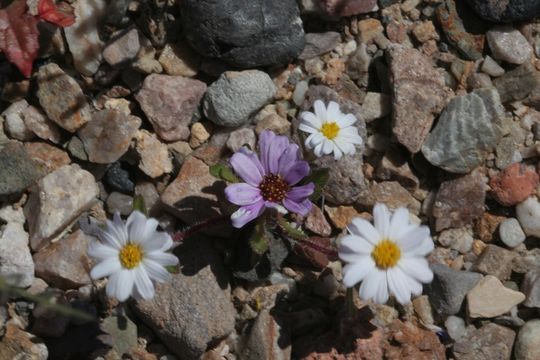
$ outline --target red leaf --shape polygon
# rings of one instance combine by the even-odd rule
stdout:
[[[69,4],[62,2],[55,4],[53,0],[40,0],[38,4],[38,15],[40,19],[45,20],[54,24],[60,27],[66,27],[71,25],[75,22],[75,18],[73,12],[73,8]]]
[[[32,65],[37,56],[39,47],[37,24],[38,20],[27,12],[27,6],[25,0],[16,0],[7,7],[0,10],[0,48],[5,54],[8,60],[12,63],[16,65],[24,76],[29,77],[32,71]]]

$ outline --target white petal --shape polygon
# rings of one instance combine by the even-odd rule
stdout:
[[[432,238],[431,240],[431,237],[423,240],[420,245],[415,248],[412,250],[404,253],[403,257],[416,257],[418,256],[423,257],[427,255],[432,252],[434,248],[434,244]]]
[[[118,258],[119,250],[110,246],[104,244],[96,240],[91,240],[91,241],[88,247],[88,255],[93,258],[99,260],[104,260],[110,258]]]
[[[322,152],[326,155],[332,153],[334,146],[332,141],[328,139],[324,139],[323,144]]]
[[[127,243],[128,238],[126,226],[123,222],[120,216],[119,212],[115,212],[113,216],[113,221],[108,220],[106,221],[107,225],[107,230],[102,232],[108,234],[104,237],[110,236],[106,239],[101,239],[108,242],[113,241],[118,244],[118,248],[120,248]]]
[[[319,132],[319,129],[309,124],[309,125],[305,123],[300,123],[299,127],[297,128],[300,130],[311,134]]]
[[[112,257],[107,259],[100,262],[91,269],[90,276],[94,279],[98,279],[109,276],[121,270],[121,265],[118,257]]]
[[[407,281],[408,286],[413,296],[417,296],[423,293],[423,288],[422,284],[415,279],[411,277],[404,273],[402,274],[404,274]]]
[[[364,219],[359,217],[357,217],[352,219],[351,223],[347,227],[347,228],[351,234],[360,236],[369,242],[373,245],[375,245],[381,240],[382,240],[381,236],[371,223]]]
[[[130,270],[124,269],[117,273],[118,277],[117,282],[115,288],[115,294],[114,296],[118,301],[122,302],[128,299],[132,293],[135,279],[135,270]],[[108,292],[106,293],[110,296]]]
[[[316,100],[314,103],[314,109],[316,117],[317,117],[320,119],[326,119],[326,112],[327,114],[326,108],[324,104],[321,100]]]
[[[390,218],[390,213],[388,209],[385,205],[381,203],[376,203],[373,209],[374,225],[383,238],[388,238]]]
[[[321,128],[323,122],[321,118],[317,117],[314,113],[305,111],[307,112],[305,112],[301,113],[301,117],[302,121],[303,122],[317,129]]]
[[[334,153],[334,159],[337,160],[341,159],[343,155],[343,153],[341,149],[334,143],[334,147],[333,149]]]
[[[126,224],[128,228],[129,241],[133,243],[142,243],[146,240],[145,235],[146,237],[146,228],[147,218],[141,212],[137,211],[133,211],[129,217]]]
[[[341,246],[344,246],[356,253],[368,255],[372,252],[374,246],[362,237],[354,235],[345,235],[341,240]]]
[[[352,264],[346,265],[343,269],[343,284],[347,287],[352,287],[356,284],[363,280],[366,276],[369,273],[375,268],[375,264],[370,256],[364,256],[359,262]]]
[[[405,208],[401,207],[396,209],[392,215],[391,222],[390,220],[389,238],[397,242],[397,239],[399,239],[400,235],[404,233],[408,229],[409,221],[409,211]]]
[[[315,146],[313,151],[314,153],[317,157],[321,157],[323,155],[322,151],[323,143],[321,142]]]
[[[422,283],[430,283],[433,279],[433,274],[426,259],[418,257],[419,258],[401,258],[399,261],[397,266],[407,275],[413,278]]]
[[[337,122],[340,127],[340,128],[344,128],[349,127],[354,124],[357,120],[355,116],[351,114],[347,114],[342,116],[337,120]]]
[[[151,299],[154,295],[155,292],[153,284],[145,270],[144,267],[138,267],[135,271],[135,278],[134,282],[138,292],[143,299]]]
[[[387,273],[388,285],[390,292],[395,296],[397,300],[400,304],[404,305],[410,302],[411,295],[411,291],[408,286],[409,285],[407,279],[408,276],[403,273],[402,270],[397,267],[393,267],[395,268],[388,269]]]
[[[178,264],[179,263],[179,259],[175,255],[168,253],[160,251],[155,251],[147,254],[145,254],[145,259],[146,258],[155,262],[163,266],[173,266]]]
[[[340,109],[339,104],[333,101],[330,101],[327,108],[326,119],[326,121],[330,122],[337,122],[337,121],[342,115]]]
[[[172,247],[173,243],[170,235],[164,232],[155,232],[152,237],[147,240],[141,244],[142,247],[145,252],[150,252],[158,250],[162,251],[166,251]]]
[[[404,232],[393,238],[400,246],[400,247],[404,253],[412,252],[422,245],[424,240],[429,238],[431,241],[430,234],[430,229],[426,226],[410,226],[408,230]]]
[[[369,272],[360,287],[359,292],[360,297],[365,300],[373,299],[376,302],[381,304],[385,303],[388,299],[388,292],[386,276],[386,272],[380,270],[375,267],[372,271]]]
[[[170,278],[170,273],[162,266],[158,263],[154,261],[148,259],[144,259],[142,264],[144,267],[151,280],[154,280],[160,282],[167,282]]]

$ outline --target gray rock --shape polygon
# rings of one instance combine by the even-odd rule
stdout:
[[[166,75],[152,74],[145,78],[142,88],[135,96],[142,109],[150,121],[156,133],[163,139],[167,141],[186,140],[190,135],[189,125],[196,110],[206,89],[206,84],[200,81],[179,76],[172,76]]]
[[[5,145],[0,147],[0,170],[0,196],[19,193],[29,187],[43,175],[43,171],[34,160],[31,159],[28,153],[20,143],[16,142],[10,142]]]
[[[61,134],[59,129],[57,125],[48,118],[42,111],[31,105],[23,111],[24,122],[28,129],[40,138],[46,140],[50,141],[56,144],[60,142],[61,138]]]
[[[490,243],[484,250],[474,265],[472,270],[487,275],[492,275],[501,280],[509,280],[512,270],[512,263],[516,253]]]
[[[510,360],[514,341],[516,335],[514,331],[506,327],[491,323],[489,323],[478,329],[474,327],[469,327],[465,335],[458,341],[454,345],[452,350],[456,360]]]
[[[517,273],[524,274],[530,271],[538,268],[538,264],[540,264],[540,248],[534,248],[530,250],[524,249],[519,252],[519,255],[514,258],[512,270]]]
[[[385,94],[373,92],[367,92],[362,105],[362,113],[365,121],[370,122],[376,119],[383,117],[387,115],[391,112],[391,100],[389,96]]]
[[[72,55],[75,68],[82,74],[86,76],[92,76],[98,69],[102,60],[102,52],[103,44],[99,37],[98,25],[100,20],[105,17],[107,6],[107,2],[103,0],[96,0],[92,1],[83,1],[74,3],[74,11],[76,22],[72,25],[64,29],[65,37]]]
[[[179,357],[183,359],[199,359],[210,344],[225,337],[234,330],[236,312],[230,299],[230,289],[226,273],[219,256],[212,248],[212,243],[207,239],[199,238],[195,241],[187,241],[177,249],[176,253],[179,257],[182,268],[180,272],[172,275],[171,282],[157,285],[155,297],[151,300],[136,302],[135,307],[136,313],[149,327],[153,329],[164,344]]]
[[[91,262],[87,254],[89,239],[80,229],[73,233],[55,242],[48,245],[40,250],[34,255],[35,271],[37,276],[48,282],[52,286],[62,289],[76,289],[92,282],[87,272]]]
[[[117,192],[112,192],[107,198],[106,204],[107,206],[107,210],[110,214],[114,214],[117,210],[121,215],[128,216],[133,210],[133,197]]]
[[[519,221],[524,232],[528,236],[534,236],[540,239],[540,221],[537,220],[540,219],[540,203],[535,196],[531,196],[526,200],[520,203],[516,207],[516,216]]]
[[[218,80],[210,85],[204,99],[203,108],[205,115],[211,120],[218,125],[229,127],[233,127],[240,126],[248,122],[251,116],[257,111],[272,100],[277,90],[271,78],[264,72],[257,70],[247,70],[240,72],[226,72],[221,75]]]
[[[235,152],[239,150],[243,146],[247,146],[251,149],[255,149],[256,140],[256,136],[254,130],[250,128],[242,128],[231,132],[227,141],[227,147],[231,152]]]
[[[410,152],[415,153],[420,150],[432,126],[434,118],[442,109],[451,95],[451,90],[445,86],[444,76],[438,71],[434,69],[430,60],[417,50],[395,45],[387,49],[387,57],[390,64],[390,75],[393,86],[393,126],[392,130],[398,141],[406,147]]]
[[[99,193],[99,189],[92,174],[75,164],[63,166],[41,179],[31,193],[24,210],[28,223],[31,247],[35,251],[39,250],[51,239],[60,232],[93,204]]]
[[[515,28],[508,26],[501,26],[493,28],[486,33],[486,37],[494,58],[514,64],[522,64],[529,60],[530,60],[533,50],[526,38]]]
[[[241,358],[247,360],[286,360],[291,358],[291,346],[290,335],[280,321],[271,314],[269,310],[266,309],[260,312],[251,329],[245,348],[243,349]]]
[[[540,14],[540,1],[536,0],[508,0],[504,1],[492,0],[468,0],[468,2],[475,11],[484,19],[495,22],[506,22],[522,21],[534,18]]]
[[[50,63],[39,68],[37,75],[38,88],[37,93],[40,103],[49,118],[61,127],[70,132],[74,132],[88,122],[91,118],[90,111],[90,107],[82,90],[78,83],[73,78],[68,75],[55,63]]]
[[[299,55],[305,44],[303,27],[296,1],[284,0],[256,0],[247,2],[242,0],[187,0],[182,3],[181,11],[183,28],[187,39],[194,49],[203,56],[220,59],[235,67],[248,68],[289,63],[294,58]]]
[[[128,31],[124,31],[119,33],[115,33],[111,35],[112,40],[107,44],[103,50],[103,57],[107,63],[114,67],[121,67],[126,65],[137,56],[140,49],[139,35],[137,29],[133,28]]]
[[[506,73],[493,81],[494,85],[498,91],[502,102],[505,103],[513,101],[517,101],[525,99],[540,88],[540,72],[536,70],[532,63],[528,62]]]
[[[540,359],[540,320],[535,319],[527,322],[520,330],[517,337],[514,349],[514,355],[516,360],[533,360]]]
[[[514,248],[518,246],[525,241],[526,237],[520,225],[518,220],[514,218],[509,218],[504,220],[503,220],[499,226],[499,235],[502,242],[510,248]]]
[[[28,244],[29,244],[29,238],[28,234],[24,229],[24,217],[21,210],[16,211],[10,207],[1,209],[0,220],[0,224],[5,223],[5,225],[0,225],[0,276],[9,283],[23,288],[32,285],[34,278],[34,265]]]
[[[314,168],[325,168],[329,169],[329,179],[326,186],[323,189],[323,193],[327,201],[336,204],[351,204],[355,202],[361,194],[367,187],[362,170],[364,145],[358,145],[354,155],[347,155],[336,161],[332,155],[328,155],[316,158],[311,162]],[[357,119],[355,126],[357,127],[359,135],[363,138],[365,143],[367,138],[366,133],[366,127],[362,115],[362,111],[360,106],[354,102],[344,98],[330,88],[323,86],[311,86],[306,94],[306,98],[301,106],[301,110],[313,111],[313,105],[316,100],[321,100],[326,104],[333,101],[338,103],[342,112],[346,114],[353,114]],[[298,130],[300,119],[297,118],[292,121],[293,131],[293,137],[296,143],[303,147],[304,141],[308,134]],[[313,157],[307,149],[304,157]]]
[[[78,131],[78,136],[83,143],[85,151],[88,156],[89,161],[102,164],[108,164],[116,161],[128,150],[131,140],[142,123],[141,119],[135,116],[125,114],[115,110],[101,110],[93,114],[92,121]]]
[[[504,75],[505,71],[495,60],[488,56],[486,56],[482,64],[481,69],[483,72],[489,75],[494,77],[498,77]]]
[[[18,101],[11,104],[7,109],[2,112],[2,116],[5,118],[4,124],[4,128],[6,132],[11,138],[22,141],[26,141],[30,140],[34,137],[34,133],[28,128],[24,121],[24,112],[28,106],[27,101],[23,99]]]
[[[504,286],[499,279],[491,275],[487,275],[476,284],[467,294],[467,307],[468,313],[471,318],[491,318],[502,315],[509,312],[512,308],[525,300],[525,295],[519,291],[515,291]]]
[[[433,130],[427,137],[422,147],[422,152],[428,161],[434,165],[450,172],[459,173],[467,173],[471,171],[483,161],[487,153],[495,147],[503,134],[503,124],[504,110],[497,91],[493,89],[480,89],[466,95],[453,98],[441,115],[437,124]]]
[[[465,333],[467,330],[465,325],[465,321],[461,318],[453,315],[447,318],[445,322],[445,327],[449,335],[452,339],[456,341],[460,339]]]
[[[428,293],[434,312],[442,316],[457,314],[460,310],[464,299],[467,294],[478,282],[482,278],[481,274],[471,272],[454,270],[445,265],[435,264],[431,266],[434,273],[434,280],[428,288]]]
[[[100,329],[111,337],[103,341],[115,350],[117,354],[121,356],[131,350],[134,350],[137,346],[137,326],[129,317],[121,315],[113,315],[105,318],[100,324]]]
[[[341,36],[338,32],[328,31],[330,32],[318,33],[310,33],[306,34],[305,38],[306,42],[305,46],[302,52],[298,57],[299,59],[304,60],[315,57],[330,51],[334,49],[339,43]]]
[[[473,237],[471,231],[465,227],[454,229],[449,229],[442,231],[439,235],[437,239],[440,244],[444,246],[458,251],[463,254],[467,253],[471,250],[473,242]]]
[[[523,304],[528,307],[540,308],[540,268],[536,268],[528,271],[525,276],[521,286],[521,291],[525,294],[526,298]]]
[[[64,335],[71,318],[66,315],[58,312],[45,304],[38,302],[32,312],[33,317],[33,321],[31,330],[33,334],[44,337],[60,337]],[[65,307],[70,307],[69,303],[64,293],[61,290],[53,289],[44,295],[50,298],[49,299],[50,303]]]

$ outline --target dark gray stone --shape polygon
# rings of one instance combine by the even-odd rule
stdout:
[[[525,294],[526,298],[523,304],[528,307],[540,308],[540,268],[536,268],[527,272],[524,278],[521,288],[521,292]]]
[[[528,20],[540,15],[540,1],[536,0],[508,0],[504,1],[498,0],[468,0],[468,2],[478,15],[487,20],[497,22],[511,22]]]
[[[195,50],[203,56],[220,59],[235,67],[242,68],[249,68],[288,63],[300,54],[305,44],[302,22],[296,0],[186,0],[181,3],[182,21],[186,37]]]
[[[471,272],[454,270],[445,265],[439,264],[435,264],[430,267],[434,273],[434,280],[428,288],[428,295],[434,312],[442,316],[454,315],[459,312],[466,295],[477,283],[482,278],[481,274]]]
[[[128,171],[122,168],[120,162],[116,162],[111,165],[107,170],[104,176],[104,182],[113,190],[120,191],[118,192],[129,194],[133,193],[135,185],[131,179]]]
[[[39,167],[39,165],[31,159],[22,144],[15,142],[11,142],[0,148],[0,179],[0,196],[14,194],[21,192],[38,180],[44,173]]]
[[[246,346],[243,351],[241,358],[245,360],[259,360],[290,359],[291,355],[291,345],[289,332],[281,325],[279,319],[275,319],[273,315],[271,315],[270,311],[265,309],[261,311],[254,323],[249,336]]]
[[[471,171],[482,162],[489,151],[493,150],[503,133],[502,125],[504,110],[497,91],[493,89],[480,89],[466,95],[457,97],[451,100],[441,115],[437,124],[427,138],[422,147],[422,152],[428,161],[434,165],[450,172],[459,173],[467,173]]]
[[[540,72],[535,69],[534,65],[530,63],[526,63],[506,73],[493,81],[495,88],[499,91],[500,98],[503,103],[522,100],[528,97],[533,93],[536,93],[540,87]]]
[[[312,58],[319,55],[323,54],[332,50],[338,45],[340,38],[340,34],[336,32],[326,32],[322,33],[310,33],[306,34],[306,44],[302,52],[298,58],[303,60]]]

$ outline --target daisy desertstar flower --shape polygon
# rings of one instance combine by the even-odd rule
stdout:
[[[153,297],[155,292],[154,282],[165,282],[170,279],[170,275],[165,266],[178,265],[178,258],[172,254],[165,252],[172,247],[173,243],[170,235],[164,232],[155,231],[158,225],[157,219],[148,218],[139,211],[133,211],[125,224],[118,213],[114,214],[113,221],[107,220],[107,228],[104,230],[93,224],[89,232],[95,234],[101,241],[94,240],[89,244],[88,255],[98,262],[92,269],[90,274],[93,279],[108,277],[106,289],[107,296],[115,298],[119,301],[125,301],[131,296],[138,298],[149,299]]]
[[[405,208],[397,208],[392,215],[384,204],[376,204],[373,211],[374,225],[362,218],[354,218],[348,226],[349,235],[345,236],[341,241],[339,252],[340,259],[348,264],[343,269],[343,282],[346,287],[351,287],[362,281],[359,291],[360,297],[365,300],[372,299],[378,303],[386,303],[390,295],[394,295],[398,302],[402,304],[410,303],[411,295],[416,296],[422,294],[422,283],[432,282],[433,274],[425,257],[433,250],[434,246],[428,227],[409,223],[409,211]]]
[[[314,101],[314,113],[305,111],[301,115],[301,121],[299,129],[310,134],[305,141],[305,145],[308,149],[312,149],[317,157],[334,153],[334,157],[337,161],[345,154],[353,155],[356,151],[355,145],[361,145],[363,141],[354,125],[357,120],[353,114],[343,114],[339,106],[336,102],[330,101],[327,108],[321,100]]]
[[[235,204],[241,206],[231,217],[233,226],[239,228],[261,215],[266,208],[275,208],[282,212],[290,211],[305,216],[310,211],[312,204],[308,197],[313,193],[315,187],[313,183],[298,185],[301,180],[309,174],[310,168],[308,163],[299,159],[299,147],[295,144],[290,144],[286,136],[278,136],[267,130],[261,133],[259,144],[260,156],[246,148],[242,148],[231,157],[230,162],[234,170],[245,182],[230,185],[225,189],[226,199]]]

